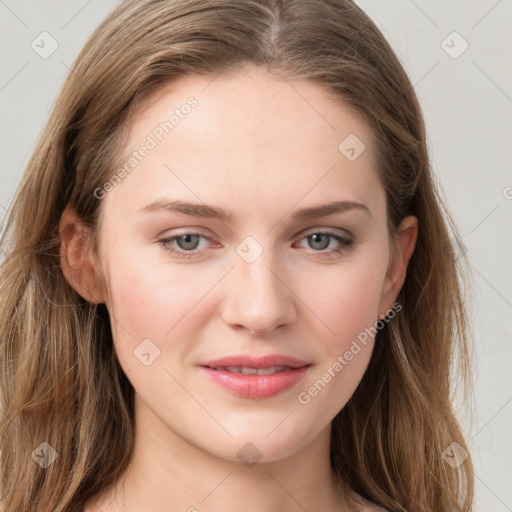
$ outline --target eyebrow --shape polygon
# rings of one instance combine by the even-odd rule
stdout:
[[[138,211],[150,211],[165,210],[171,212],[181,213],[189,216],[205,218],[211,218],[223,220],[229,220],[232,218],[231,214],[219,207],[215,207],[204,204],[188,202],[177,200],[159,200],[149,203]],[[359,202],[343,200],[331,202],[298,210],[292,215],[292,219],[301,221],[325,216],[337,213],[341,213],[352,210],[359,210],[364,212],[371,216],[371,212],[367,206]]]

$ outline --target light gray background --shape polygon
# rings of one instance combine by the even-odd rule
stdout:
[[[477,370],[474,413],[460,418],[469,440],[476,467],[477,510],[497,512],[512,511],[512,294],[511,256],[512,252],[512,173],[510,169],[512,138],[512,78],[511,65],[512,31],[511,0],[390,0],[358,0],[358,4],[372,17],[396,50],[412,80],[423,106],[434,167],[462,234],[474,272],[475,293],[474,317]],[[0,187],[0,216],[4,215],[41,129],[71,64],[92,31],[117,2],[112,0],[0,0],[0,148],[1,152]],[[56,51],[45,60],[32,49],[31,42],[39,41],[45,31],[59,43]],[[464,48],[465,40],[469,46],[465,52],[453,58]]]

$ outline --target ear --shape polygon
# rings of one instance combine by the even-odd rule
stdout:
[[[394,248],[384,281],[382,291],[381,299],[379,305],[379,318],[385,317],[387,312],[391,309],[405,281],[409,261],[414,251],[416,243],[418,231],[418,222],[416,217],[412,216],[404,218],[399,227],[396,235]]]
[[[63,273],[67,281],[78,294],[91,303],[105,303],[106,298],[98,260],[97,256],[92,248],[90,232],[72,207],[66,207],[62,214],[59,226],[59,233],[61,242],[60,249],[60,262]]]

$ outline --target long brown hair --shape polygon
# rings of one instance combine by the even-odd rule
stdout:
[[[352,397],[332,422],[331,465],[343,489],[350,489],[392,511],[423,512],[469,511],[473,509],[473,468],[452,403],[455,383],[461,380],[467,393],[471,391],[471,351],[467,304],[468,265],[465,256],[452,248],[458,235],[430,166],[423,119],[413,87],[391,48],[369,17],[350,0],[124,0],[93,33],[74,64],[28,164],[5,222],[1,240],[4,256],[0,271],[0,348],[1,380],[0,465],[2,502],[6,512],[41,510],[71,511],[120,477],[129,464],[133,449],[134,393],[115,356],[107,306],[88,303],[67,283],[60,268],[58,224],[64,208],[70,204],[95,235],[102,203],[95,192],[119,166],[128,117],[146,97],[171,81],[187,74],[215,75],[251,64],[289,80],[307,78],[364,116],[376,138],[377,171],[386,192],[389,233],[393,233],[405,215],[417,216],[420,231],[404,285],[397,299],[402,306],[400,314],[381,329],[367,371]],[[460,465],[446,463],[445,451],[460,458]]]

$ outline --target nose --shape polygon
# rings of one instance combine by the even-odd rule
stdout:
[[[265,251],[254,262],[248,263],[242,260],[236,261],[235,267],[230,273],[228,287],[221,311],[221,315],[225,323],[237,329],[245,328],[255,335],[268,335],[277,327],[292,323],[297,318],[293,292],[290,288],[284,275],[276,267],[271,259],[265,257]]]

